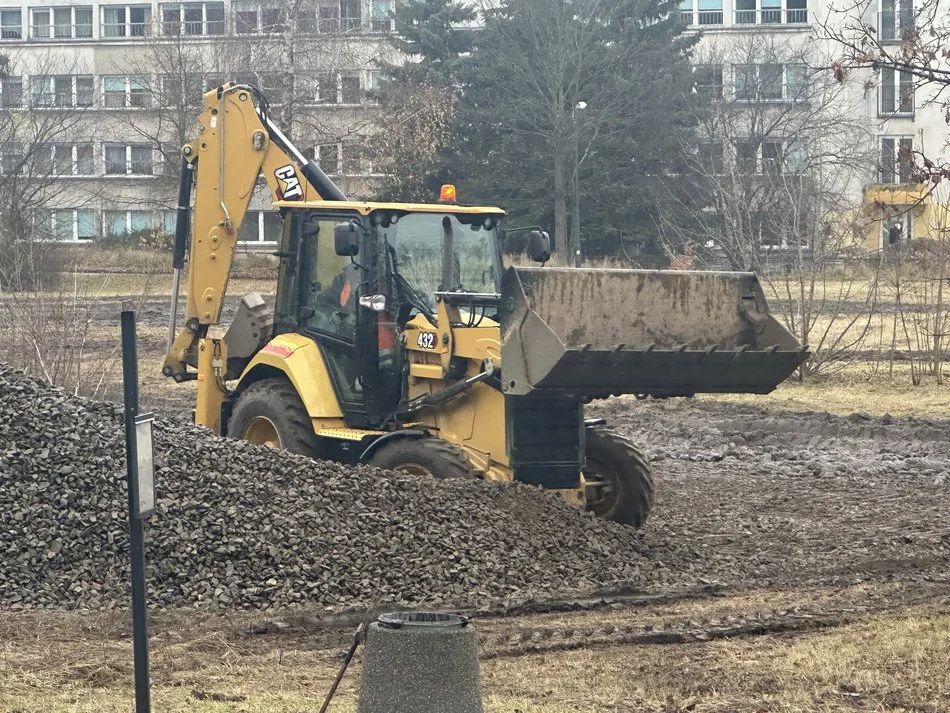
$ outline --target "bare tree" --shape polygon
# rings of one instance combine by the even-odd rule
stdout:
[[[197,42],[158,24],[150,36],[113,68],[119,80],[136,81],[141,88],[138,97],[117,108],[116,120],[123,125],[122,131],[151,146],[158,157],[156,187],[149,198],[155,207],[170,209],[174,204],[181,146],[194,137],[203,92],[229,80],[253,85],[260,88],[268,101],[268,113],[295,142],[330,173],[358,172],[363,138],[371,123],[363,106],[366,100],[364,86],[377,56],[377,43],[363,41],[364,22],[355,3],[344,4],[344,15],[325,15],[316,5],[296,0],[237,8],[220,20],[222,32]],[[270,203],[262,194],[259,199],[262,204]]]
[[[0,56],[0,279],[3,289],[21,289],[33,286],[42,278],[52,237],[73,237],[75,222],[83,219],[75,212],[95,199],[95,190],[85,185],[69,184],[59,179],[72,175],[88,175],[94,172],[93,125],[87,112],[93,101],[92,76],[77,62],[64,60],[51,51],[27,55],[14,52]],[[49,211],[55,197],[57,205],[69,205],[71,210]],[[30,76],[30,86],[26,92],[25,74]]]
[[[822,69],[827,60],[811,45],[794,46],[782,38],[757,33],[709,41],[695,51],[695,91],[710,100],[700,115],[701,148],[686,150],[677,206],[660,214],[660,231],[671,255],[688,254],[701,263],[758,272],[787,326],[802,343],[809,343],[815,355],[800,374],[814,373],[847,359],[866,336],[877,295],[874,269],[851,269],[849,259],[857,255],[859,239],[868,230],[856,180],[876,167],[873,137],[849,100],[849,93]]]
[[[904,113],[902,108],[930,110],[950,124],[950,14],[944,0],[836,0],[829,5],[827,16],[818,25],[818,36],[833,41],[839,55],[829,67],[838,82],[844,82],[850,74],[858,73],[867,92],[881,88],[883,103],[891,105],[894,113]],[[946,138],[937,145],[908,147],[903,159],[908,165],[908,179],[933,187],[950,177],[950,161],[945,153],[950,141]]]
[[[391,97],[377,117],[375,129],[367,144],[374,165],[385,177],[382,182],[381,191],[386,200],[428,202],[432,200],[434,186],[430,185],[427,180],[438,163],[441,153],[448,145],[451,139],[457,97],[445,88],[416,84],[403,87]]]

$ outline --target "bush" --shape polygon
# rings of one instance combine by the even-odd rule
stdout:
[[[105,235],[94,242],[97,246],[105,249],[116,250],[130,250],[141,249],[153,251],[170,251],[174,244],[174,236],[163,231],[149,230],[145,230],[115,235]]]

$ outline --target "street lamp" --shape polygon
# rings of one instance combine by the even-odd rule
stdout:
[[[574,204],[572,218],[572,232],[575,243],[574,266],[579,268],[582,261],[580,231],[580,210],[579,187],[579,167],[580,163],[579,152],[579,138],[576,115],[577,111],[586,109],[587,103],[579,100],[572,109],[572,119],[574,139],[574,148],[573,184]]]

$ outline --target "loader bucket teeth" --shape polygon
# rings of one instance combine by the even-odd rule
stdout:
[[[624,394],[675,396],[702,393],[769,393],[808,357],[808,352],[769,312],[761,286],[754,273],[736,272],[529,268],[511,267],[503,276],[501,316],[502,342],[502,384],[507,394],[522,395],[538,390],[596,397]]]

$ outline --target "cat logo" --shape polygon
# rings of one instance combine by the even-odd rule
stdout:
[[[275,175],[284,185],[284,189],[281,196],[282,200],[300,200],[303,196],[299,179],[297,178],[295,168],[291,165],[286,165],[275,170]]]

